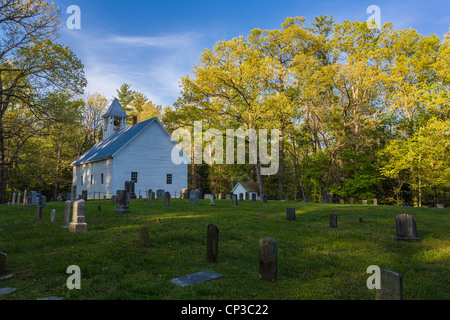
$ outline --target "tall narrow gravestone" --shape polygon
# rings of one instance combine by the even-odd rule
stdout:
[[[270,281],[276,281],[278,272],[277,267],[277,243],[275,240],[268,238],[259,240],[259,275],[260,279]]]
[[[354,198],[350,198],[349,200],[349,204],[353,205],[354,203]]]
[[[41,205],[37,205],[36,208],[36,218],[37,220],[41,220],[42,218],[43,213],[43,209]]]
[[[209,224],[207,228],[207,261],[211,263],[217,263],[218,261],[218,241],[219,231],[216,225],[214,224]]]
[[[295,212],[295,208],[286,208],[286,219],[289,221],[295,221],[296,217],[295,214],[296,216]]]
[[[147,205],[152,205],[152,196],[153,192],[152,189],[149,189],[147,195]]]
[[[330,228],[331,230],[335,230],[339,229],[337,227],[337,215],[335,214],[330,214]]]
[[[238,198],[236,197],[239,197],[235,194],[232,194],[232,205],[234,206],[238,206]]]
[[[376,300],[403,300],[402,276],[401,274],[388,270],[380,270],[380,289],[376,289]]]
[[[75,201],[73,204],[73,210],[72,221],[69,225],[69,232],[73,233],[86,232],[87,232],[87,225],[85,222],[85,201],[81,199],[82,200]]]
[[[267,193],[264,193],[263,196],[263,203],[267,203],[268,202],[268,198]]]
[[[65,204],[64,219],[63,226],[60,227],[64,228],[69,228],[71,208],[71,201],[67,200],[66,200]]]
[[[376,206],[378,205],[378,202],[376,198],[374,198],[373,201],[373,205]]]
[[[170,207],[170,199],[171,197],[170,192],[165,192],[164,205],[166,208]]]
[[[241,193],[239,195],[239,201],[243,201],[244,199],[244,195],[245,194]]]
[[[252,197],[252,202],[256,202],[257,197],[256,193],[252,193],[251,199]]]
[[[55,209],[52,209],[51,212],[51,217],[50,215],[51,223],[54,223],[56,218],[56,214]]]
[[[405,214],[401,214],[396,217],[396,229],[397,235],[398,236],[393,239],[400,241],[409,241],[411,242],[420,241],[420,240],[417,236],[416,222],[415,221],[411,215]]]
[[[189,197],[189,203],[198,203],[199,201],[199,192],[196,190],[192,190],[191,192],[190,190]]]
[[[2,277],[6,275],[7,269],[7,257],[6,253],[0,252],[0,277]]]
[[[215,204],[214,199],[215,201],[215,195],[213,192],[210,196],[210,204],[213,205]]]
[[[119,190],[115,193],[117,194],[117,198],[118,204],[116,207],[115,213],[122,214],[129,214],[130,212],[129,206],[128,205],[130,200],[128,192],[124,190]]]

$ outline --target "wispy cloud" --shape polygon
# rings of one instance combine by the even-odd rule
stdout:
[[[191,45],[196,39],[200,38],[200,34],[190,33],[183,34],[174,34],[170,35],[149,37],[137,36],[124,36],[114,35],[107,40],[115,44],[128,45],[142,47],[149,47],[172,48],[178,48],[181,46]]]

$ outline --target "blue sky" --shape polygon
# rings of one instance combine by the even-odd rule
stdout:
[[[144,93],[156,104],[172,106],[180,93],[179,82],[181,77],[190,73],[205,48],[212,48],[216,42],[241,35],[246,36],[254,28],[271,29],[279,28],[286,17],[304,16],[308,24],[320,14],[332,16],[337,23],[345,20],[356,21],[366,21],[371,14],[366,12],[369,5],[378,5],[381,10],[381,23],[392,22],[397,29],[414,28],[424,35],[435,34],[442,39],[450,26],[450,0],[388,0],[384,1],[374,0],[325,1],[285,0],[240,0],[168,0],[164,1],[142,0],[121,1],[117,0],[55,0],[55,4],[61,8],[61,17],[64,24],[71,14],[65,12],[70,5],[78,5],[81,11],[81,30],[70,30],[65,27],[61,32],[60,42],[65,45],[69,45],[84,64],[88,85],[86,92],[99,92],[110,100],[122,83],[129,83],[133,89]]]

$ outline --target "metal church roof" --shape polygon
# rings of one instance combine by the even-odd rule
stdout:
[[[133,126],[129,126],[124,128],[120,130],[110,137],[106,139],[100,141],[70,165],[74,166],[92,162],[103,160],[109,158],[111,158],[126,145],[131,141],[149,125],[155,121],[159,123],[159,121],[155,116],[154,118],[138,123]]]

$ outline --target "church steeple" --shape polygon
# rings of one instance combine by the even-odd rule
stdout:
[[[126,120],[128,117],[124,111],[117,98],[115,98],[106,113],[102,116],[104,120],[103,139],[107,139],[113,135],[118,131],[126,127]]]

